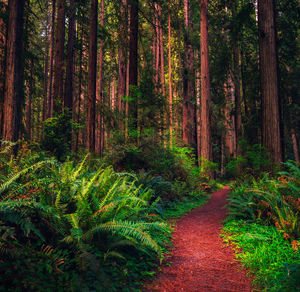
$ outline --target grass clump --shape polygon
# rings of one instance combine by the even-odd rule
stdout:
[[[237,221],[230,221],[226,223],[223,232],[223,237],[225,242],[233,244],[236,249],[236,257],[243,265],[249,269],[254,276],[254,283],[265,291],[299,291],[300,287],[300,255],[299,251],[293,249],[290,243],[284,238],[283,233],[279,231],[273,226],[266,226],[259,223],[249,223],[242,220]]]

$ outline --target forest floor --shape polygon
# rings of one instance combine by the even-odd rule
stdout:
[[[251,291],[251,279],[247,277],[246,272],[236,260],[234,253],[231,247],[225,245],[220,236],[222,226],[222,222],[226,217],[226,196],[229,191],[229,187],[213,193],[207,204],[199,208],[195,209],[182,218],[177,220],[172,242],[173,242],[173,247],[167,259],[168,265],[162,265],[161,270],[153,282],[144,284],[143,292],[153,292],[157,291],[166,292],[175,292],[180,291],[189,292],[212,291],[216,292],[223,291],[235,291],[244,292]]]

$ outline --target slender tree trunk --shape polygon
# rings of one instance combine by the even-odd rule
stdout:
[[[47,117],[50,118],[52,117],[53,113],[53,83],[54,63],[54,52],[55,32],[55,24],[56,0],[52,0],[52,7],[51,26],[51,32],[50,51],[50,62],[49,75],[48,94],[48,113]]]
[[[7,39],[7,50],[6,65],[5,86],[4,103],[3,118],[3,139],[10,141],[17,141],[19,137],[19,132],[21,120],[21,106],[23,98],[22,88],[23,82],[23,66],[22,62],[23,44],[23,25],[24,21],[23,17],[25,0],[11,0],[9,3],[9,19]]]
[[[170,145],[172,145],[173,127],[173,122],[172,124],[173,116],[173,101],[172,82],[172,61],[171,42],[171,13],[169,10],[168,19],[168,50],[169,56],[168,54],[169,76],[169,127],[170,141]]]
[[[200,168],[201,164],[201,114],[200,110],[201,104],[201,73],[199,69],[197,69],[196,74],[196,130],[197,154],[197,159],[198,165]],[[199,51],[197,49],[196,54],[196,60],[198,61],[200,57],[199,55]]]
[[[4,97],[5,77],[5,70],[6,50],[7,28],[7,24],[5,23],[3,18],[0,18],[0,141],[2,136],[3,116],[3,109]],[[5,5],[0,12],[3,15],[6,11],[7,0],[2,0],[2,3]]]
[[[227,82],[224,85],[224,91],[226,103],[224,110],[225,118],[225,126],[226,130],[225,137],[225,151],[227,155],[225,156],[229,157],[236,156],[236,136],[235,117],[233,113],[233,112],[235,105],[235,100],[234,85],[230,74],[228,74]]]
[[[95,144],[96,146],[96,152],[100,154],[100,156],[102,156],[103,150],[102,144],[103,136],[103,117],[102,113],[103,105],[103,54],[103,50],[104,40],[102,39],[100,40],[99,59],[99,71],[98,84],[97,97],[98,111],[96,116],[97,132]],[[103,28],[104,24],[104,0],[101,0],[101,9],[100,20],[100,24]]]
[[[276,42],[276,35],[274,5],[273,0],[259,0],[258,3],[259,37],[260,59],[261,87],[262,109],[262,135],[263,145],[270,154],[271,160],[277,163],[282,162],[282,152],[280,126],[280,114],[278,90],[278,68]]]
[[[98,6],[98,0],[91,0],[90,19],[90,29],[89,50],[89,54],[88,89],[87,112],[87,147],[90,152],[95,152],[95,118],[96,96],[96,91],[97,59],[97,28]]]
[[[209,65],[208,32],[208,25],[207,12],[208,14],[207,5],[207,0],[201,0],[201,24],[200,22],[201,30],[200,46],[201,50],[201,158],[207,161],[211,161],[212,159],[211,131],[210,124],[210,78]]]
[[[62,106],[64,98],[63,92],[64,64],[64,51],[65,29],[65,0],[57,0],[57,23],[56,27],[55,48],[55,53],[54,76],[53,95],[54,93],[53,100],[53,109],[56,114],[60,114],[62,110]]]
[[[44,71],[43,90],[43,106],[42,117],[42,121],[46,121],[47,105],[48,84],[49,78],[48,80],[49,66],[49,49],[50,45],[49,30],[49,17],[47,17],[46,30],[45,28],[46,42],[45,50],[44,65]]]
[[[185,50],[185,54],[183,82],[183,141],[189,146],[196,148],[196,131],[195,126],[196,122],[195,111],[195,97],[194,58],[194,54],[191,42],[190,35],[192,29],[191,10],[189,0],[184,0],[185,27],[184,46]]]
[[[300,162],[299,160],[299,156],[298,145],[297,140],[296,133],[294,128],[291,129],[292,142],[293,146],[294,158],[297,163],[299,163]]]
[[[130,7],[130,40],[129,63],[129,86],[138,86],[138,8],[138,0],[132,0]],[[133,131],[137,131],[138,118],[137,97],[136,95],[133,100],[128,102],[129,120],[129,130]],[[134,95],[134,90],[130,90],[130,95]]]
[[[69,110],[70,114],[72,112],[73,102],[73,85],[74,71],[73,73],[74,65],[74,46],[75,24],[75,19],[74,21],[75,13],[74,0],[70,0],[69,13],[69,27],[68,36],[67,53],[66,74],[65,89],[64,104],[64,108]]]
[[[242,124],[241,103],[241,85],[240,78],[241,74],[240,65],[240,53],[239,44],[238,40],[236,36],[234,36],[233,41],[233,67],[234,71],[233,78],[235,93],[235,119],[236,141],[237,145],[235,146],[237,150],[237,155],[240,155],[240,148],[238,144],[240,139],[242,135]],[[232,11],[233,17],[236,17],[237,13],[237,5],[236,1],[233,1],[232,6]]]
[[[78,85],[77,104],[77,124],[80,124],[81,114],[81,101],[82,89],[82,85],[83,65],[83,26],[81,27],[80,42],[79,60],[79,64],[78,66],[79,70],[78,77]],[[76,135],[76,137],[74,149],[75,151],[73,152],[77,152],[79,147],[79,131]]]
[[[128,19],[126,15],[127,0],[122,0],[120,11],[121,15],[120,24],[119,43],[120,45],[118,53],[118,104],[119,112],[122,113],[124,112],[124,103],[122,99],[126,94],[126,53],[128,48],[127,39],[127,32],[128,28],[126,24]]]

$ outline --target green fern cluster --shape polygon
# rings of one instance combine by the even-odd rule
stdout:
[[[258,218],[263,220],[268,223],[274,224],[278,229],[284,232],[286,237],[292,240],[298,240],[300,236],[300,170],[299,166],[292,162],[287,162],[284,165],[287,170],[283,172],[280,172],[276,178],[272,178],[265,174],[260,180],[253,179],[249,182],[243,183],[231,193],[229,200],[229,208],[231,216],[240,219],[252,220],[254,221]]]
[[[126,261],[128,250],[135,249],[148,254],[154,252],[162,259],[162,244],[170,233],[170,228],[161,218],[157,209],[157,200],[152,199],[153,191],[138,184],[135,177],[129,174],[117,173],[110,167],[91,168],[88,154],[79,164],[70,160],[63,163],[38,155],[33,154],[29,151],[21,157],[8,157],[7,150],[0,153],[1,160],[0,195],[0,250],[1,256],[4,260],[0,262],[0,271],[17,268],[8,264],[12,257],[18,263],[30,245],[32,254],[28,254],[23,258],[23,262],[31,256],[40,258],[41,245],[51,246],[55,251],[60,251],[66,255],[62,262],[74,263],[82,275],[93,275],[95,283],[103,283],[104,262],[116,258]],[[58,272],[55,266],[56,261],[50,261],[48,256],[44,262],[56,277]],[[59,271],[67,271],[70,267],[66,264],[62,264]],[[75,281],[78,286],[82,285],[81,281]],[[96,161],[94,165],[99,165],[100,161]],[[22,287],[22,280],[18,285]],[[124,248],[125,244],[129,249]]]

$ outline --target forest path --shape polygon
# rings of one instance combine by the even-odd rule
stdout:
[[[214,291],[233,291],[244,292],[251,291],[251,280],[246,276],[246,272],[235,259],[234,253],[231,247],[224,247],[224,243],[219,235],[222,227],[222,222],[226,217],[226,210],[224,207],[226,203],[226,196],[229,191],[229,187],[213,193],[207,204],[199,208],[195,209],[182,218],[177,221],[173,238],[173,247],[169,258],[170,266],[162,266],[162,270],[154,281],[145,285],[142,291],[147,292],[176,292],[182,291],[187,292]]]

